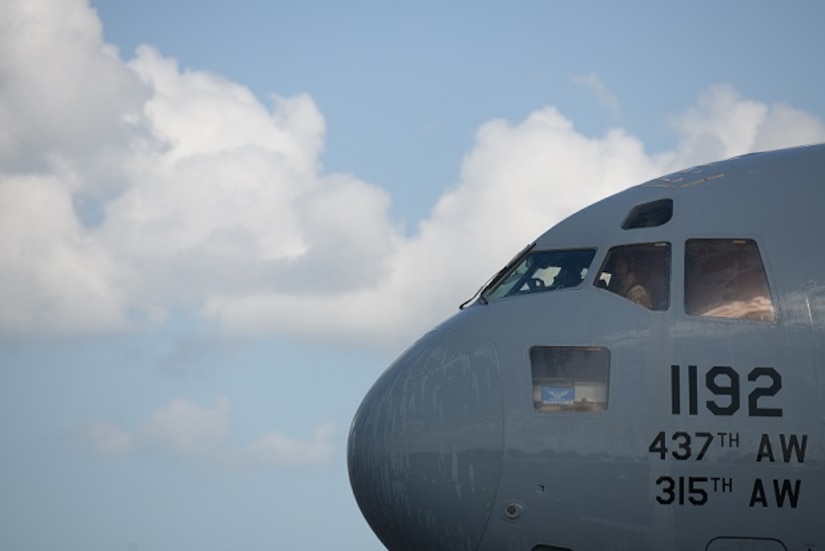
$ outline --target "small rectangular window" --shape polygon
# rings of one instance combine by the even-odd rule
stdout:
[[[601,347],[560,347],[537,346],[530,349],[530,356],[533,386],[533,403],[536,410],[544,412],[597,412],[607,410],[609,378],[609,350]]]
[[[664,199],[635,206],[622,223],[621,227],[625,230],[643,228],[657,227],[665,224],[672,218],[673,212],[673,201],[670,199]]]
[[[685,310],[688,315],[721,318],[771,321],[775,319],[775,312],[762,260],[756,242],[748,239],[691,239],[686,241],[685,254]]]

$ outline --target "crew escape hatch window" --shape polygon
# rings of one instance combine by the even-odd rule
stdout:
[[[597,347],[544,346],[535,346],[530,349],[530,357],[533,388],[533,401],[535,409],[542,412],[600,412],[607,409],[609,390],[609,372],[610,354],[607,348]]]
[[[763,263],[756,242],[749,239],[688,239],[685,246],[685,285],[684,289],[685,311],[687,315],[720,318],[771,321],[775,320],[775,311]]]

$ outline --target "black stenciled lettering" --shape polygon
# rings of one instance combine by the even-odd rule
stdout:
[[[801,480],[797,479],[793,482],[793,488],[791,488],[791,481],[784,478],[781,482],[777,479],[773,479],[773,485],[777,506],[778,507],[784,507],[786,498],[791,508],[797,508],[801,484]]]
[[[656,436],[651,443],[649,447],[649,452],[659,454],[660,459],[664,460],[667,453],[666,436],[664,431],[660,431]]]
[[[715,415],[728,416],[732,415],[738,411],[740,404],[739,375],[731,366],[715,366],[706,373],[706,386],[715,396],[728,397],[730,401],[728,405],[722,406],[713,400],[708,400],[706,404],[709,410]],[[719,381],[720,377],[722,380],[721,385]]]
[[[792,481],[787,479],[771,479],[775,506],[779,508],[785,507],[786,503],[792,508],[797,508],[801,489],[801,479],[796,479]],[[755,479],[749,503],[749,507],[760,506],[764,508],[770,506],[767,492],[765,488],[765,483],[760,479]]]
[[[697,438],[705,438],[705,441],[703,445],[696,458],[697,461],[701,461],[704,457],[714,438],[712,433],[706,432],[697,432],[696,435]]]
[[[709,432],[697,432],[692,434],[684,431],[678,431],[672,434],[669,439],[666,431],[659,431],[649,444],[648,451],[659,456],[659,459],[666,460],[668,453],[679,462],[693,458],[697,461],[701,461],[704,457],[709,449],[714,439],[714,435]],[[696,454],[693,445],[694,441],[701,442],[701,446],[695,447],[699,450]],[[673,441],[674,447],[668,448],[668,440]]]
[[[748,408],[750,416],[777,417],[781,417],[783,413],[781,408],[772,408],[760,407],[759,402],[760,398],[775,396],[782,387],[782,379],[780,374],[774,369],[770,367],[756,367],[748,375],[748,381],[754,382],[763,377],[771,378],[769,386],[756,388],[748,395]]]
[[[668,505],[674,503],[676,496],[674,478],[666,476],[661,476],[656,481],[657,486],[661,486],[662,494],[656,497],[657,502],[664,505]]]
[[[691,455],[691,438],[688,433],[679,431],[673,434],[672,438],[677,446],[677,450],[671,453],[676,460],[687,460]]]
[[[689,501],[694,505],[704,505],[708,499],[708,494],[706,490],[699,485],[708,482],[708,477],[700,477],[689,477],[689,483],[688,487]]]
[[[689,396],[689,415],[698,415],[698,394],[697,371],[697,366],[693,365],[689,365],[688,368]]]
[[[804,463],[807,446],[807,434],[800,437],[795,434],[786,435],[780,433],[779,440],[782,456],[782,460],[786,463],[792,462],[794,458],[799,463]],[[757,453],[756,462],[761,462],[764,460],[771,462],[775,462],[775,455],[770,435],[762,433]]]
[[[742,394],[747,391],[742,385],[739,372],[731,366],[713,366],[705,374],[705,389],[713,396],[704,402],[708,411],[717,416],[732,416],[740,410],[742,403]],[[773,367],[756,367],[747,374],[747,382],[755,384],[747,396],[748,415],[755,417],[780,417],[784,414],[782,408],[770,407],[764,401],[776,396],[782,388],[782,377]],[[687,415],[698,415],[699,398],[698,369],[697,365],[687,365]],[[672,414],[679,415],[683,413],[681,368],[680,364],[672,364],[670,372],[671,410]]]
[[[672,414],[677,415],[681,413],[681,400],[680,369],[680,365],[671,365],[671,390]]]
[[[657,502],[663,505],[684,505],[688,504],[696,506],[701,506],[707,503],[709,495],[708,491],[705,487],[710,479],[708,477],[700,476],[679,477],[661,476],[656,480],[656,484],[660,489],[660,493],[656,498]]]
[[[771,442],[769,436],[766,434],[762,434],[757,454],[756,462],[760,462],[766,459],[766,460],[770,462],[774,462],[775,460]]]
[[[791,461],[793,455],[795,455],[797,463],[804,463],[807,444],[807,435],[802,435],[801,440],[798,440],[796,434],[792,434],[786,439],[785,434],[780,434],[780,440],[783,456],[783,460],[787,463]]]
[[[754,484],[750,498],[749,507],[754,507],[755,505],[759,505],[763,507],[768,507],[767,499],[762,481],[761,479],[755,479]]]
[[[672,414],[677,415],[681,414],[681,366],[674,363],[671,367],[671,408]],[[698,385],[697,366],[693,365],[687,365],[688,375],[688,415],[698,415]]]

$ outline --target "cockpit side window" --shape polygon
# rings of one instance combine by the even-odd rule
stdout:
[[[660,311],[667,310],[669,306],[669,294],[671,245],[665,242],[617,246],[609,250],[597,279],[594,284],[598,287],[614,293],[650,310]]]
[[[532,293],[578,287],[586,274],[595,255],[595,249],[572,249],[570,250],[555,250],[533,251],[528,254],[508,273],[492,285],[490,289],[484,292],[483,296],[486,300],[491,301],[507,297],[518,296]]]
[[[687,315],[721,318],[771,321],[775,320],[775,312],[763,263],[756,242],[749,239],[691,239],[686,241],[685,252],[685,311]]]
[[[533,403],[536,410],[543,412],[599,412],[607,409],[608,399],[610,353],[607,348],[597,347],[553,346],[535,346],[530,349],[531,370],[533,385]]]

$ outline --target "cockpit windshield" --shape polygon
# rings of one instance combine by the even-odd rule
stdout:
[[[539,292],[578,287],[586,275],[596,251],[595,249],[574,249],[572,250],[557,250],[531,251],[513,268],[498,279],[482,295],[487,301]]]

